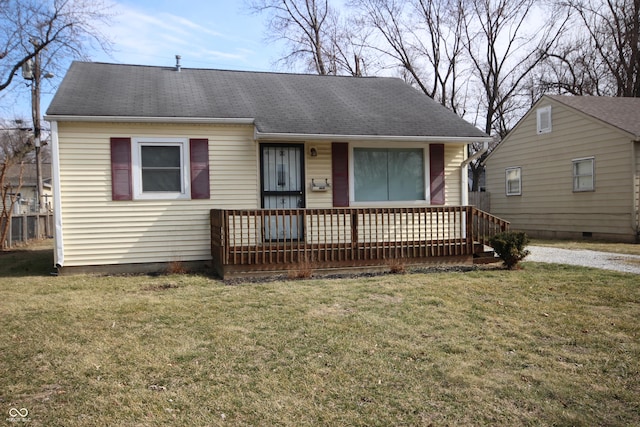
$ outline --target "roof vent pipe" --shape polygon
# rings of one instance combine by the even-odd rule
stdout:
[[[181,70],[181,66],[180,62],[181,58],[180,54],[175,56],[176,60],[176,71],[180,72]]]

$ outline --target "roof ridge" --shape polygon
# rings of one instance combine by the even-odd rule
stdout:
[[[218,68],[192,67],[186,67],[181,64],[180,69],[182,71],[188,70],[195,71],[212,71],[249,74],[265,74],[286,76],[286,75],[302,77],[335,78],[373,79],[382,79],[399,80],[405,82],[400,77],[390,76],[362,76],[325,74],[303,73],[288,71],[272,71],[250,70],[245,70]],[[163,69],[175,70],[175,65],[152,65],[125,63],[119,63],[99,61],[86,61],[74,60],[73,63],[84,64],[105,65],[116,66]]]

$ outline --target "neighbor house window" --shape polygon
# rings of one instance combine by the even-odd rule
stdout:
[[[543,107],[537,109],[537,134],[547,133],[551,132],[552,128],[551,111],[551,105]]]
[[[189,198],[189,145],[187,139],[160,138],[150,139],[146,138],[134,139],[133,154],[133,180],[134,198],[139,199],[172,199]]]
[[[589,158],[585,158],[573,160],[573,192],[591,191],[595,191],[594,168],[594,157]]]
[[[521,167],[514,167],[512,168],[506,168],[506,196],[514,196],[521,195]]]
[[[424,153],[422,148],[353,148],[354,199],[356,202],[373,201],[402,201],[425,200],[425,182]]]

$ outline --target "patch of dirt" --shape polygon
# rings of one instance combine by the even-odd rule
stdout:
[[[296,279],[292,278],[286,274],[276,274],[268,276],[243,277],[227,279],[223,281],[225,285],[235,285],[263,283],[267,283],[279,281],[300,280],[311,280],[324,279],[328,280],[335,279],[351,279],[375,277],[381,276],[399,274],[387,271],[379,272],[364,272],[336,274],[330,274],[312,275],[312,278]],[[451,273],[455,272],[460,273],[466,273],[475,271],[494,270],[504,270],[504,266],[495,264],[487,265],[479,264],[477,265],[463,265],[416,267],[406,267],[406,273],[401,274],[412,274]]]
[[[162,291],[170,289],[174,289],[179,287],[177,284],[173,283],[164,283],[155,285],[157,284],[147,286],[142,288],[142,290],[151,291]]]

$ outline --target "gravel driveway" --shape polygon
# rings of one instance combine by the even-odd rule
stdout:
[[[536,246],[526,246],[531,253],[524,260],[528,261],[575,265],[640,274],[640,256],[587,250],[575,250]]]

